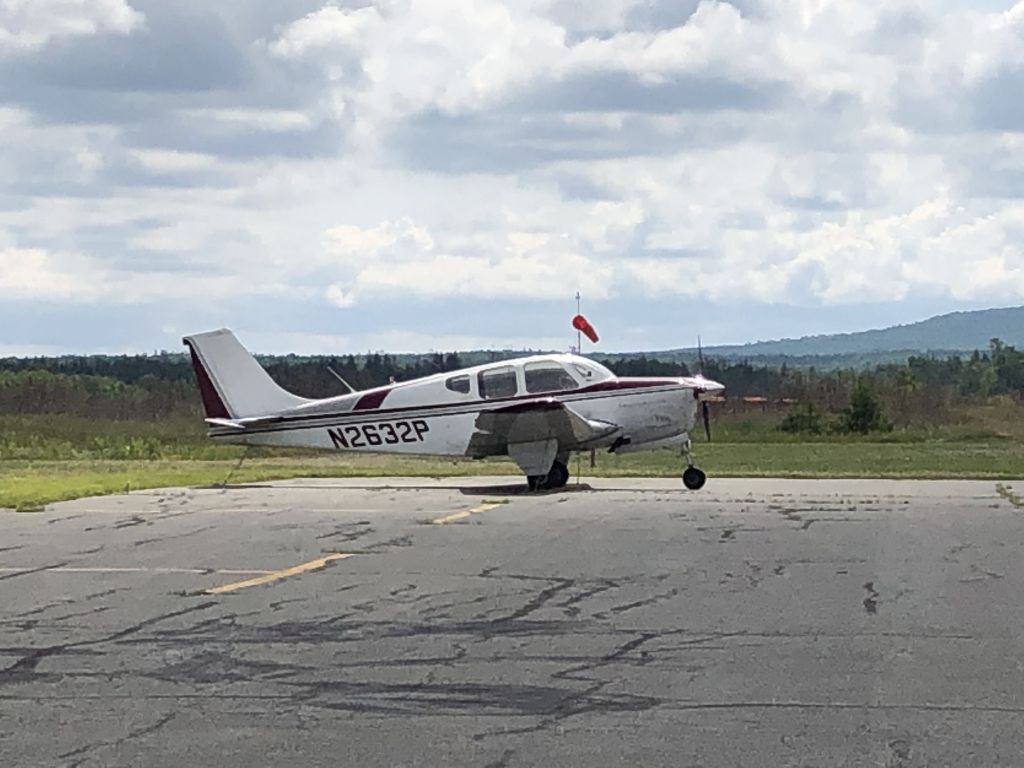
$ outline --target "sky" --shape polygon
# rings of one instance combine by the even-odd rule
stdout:
[[[731,0],[389,0],[325,3],[321,0],[0,0],[0,355],[179,350],[182,334],[227,326],[254,350],[269,353],[412,352],[476,348],[568,348],[577,289],[601,339],[596,351],[642,350],[729,343],[882,327],[950,311],[1024,304],[1024,3],[977,0]]]

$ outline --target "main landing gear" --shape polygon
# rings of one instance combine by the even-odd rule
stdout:
[[[698,490],[704,486],[706,482],[706,474],[700,469],[694,466],[690,442],[687,440],[683,448],[683,453],[687,461],[687,467],[682,474],[682,480],[685,487],[690,490]]]
[[[564,487],[568,482],[570,475],[569,471],[566,465],[561,461],[556,460],[553,464],[547,475],[531,475],[527,477],[528,483],[528,487],[530,491],[554,489]]]

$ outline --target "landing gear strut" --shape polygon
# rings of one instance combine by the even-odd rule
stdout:
[[[570,475],[568,468],[563,462],[556,460],[553,464],[547,475],[531,475],[527,477],[529,490],[533,491],[537,490],[554,489],[564,487],[568,482]]]
[[[706,481],[706,474],[700,469],[693,465],[693,456],[691,450],[691,444],[688,439],[684,444],[683,449],[683,453],[687,461],[687,466],[682,475],[682,480],[685,487],[690,490],[698,490],[704,486]]]

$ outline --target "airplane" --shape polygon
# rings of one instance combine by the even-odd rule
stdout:
[[[530,491],[564,487],[568,483],[570,453],[602,448],[616,454],[680,445],[688,462],[681,478],[686,488],[696,490],[704,486],[707,475],[693,464],[690,438],[700,403],[705,429],[710,440],[707,399],[723,391],[723,385],[699,375],[682,377],[618,377],[605,366],[576,354],[542,354],[490,363],[322,399],[303,398],[281,388],[227,328],[188,336],[182,340],[190,351],[211,438],[218,442],[477,459],[490,456],[510,456],[526,477]]]

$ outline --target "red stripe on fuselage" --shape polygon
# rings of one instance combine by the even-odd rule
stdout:
[[[356,403],[352,410],[364,410],[379,409],[390,391],[387,389],[368,392],[362,396]]]

